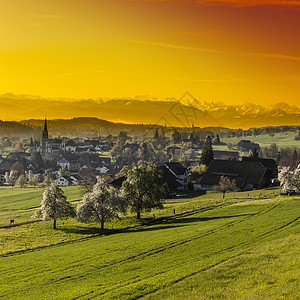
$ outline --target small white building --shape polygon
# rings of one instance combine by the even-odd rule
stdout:
[[[96,170],[98,172],[101,174],[105,174],[110,170],[105,166],[101,166],[103,167],[97,167]]]
[[[72,181],[70,177],[66,176],[62,176],[57,179],[56,180],[56,184],[58,184],[64,187],[72,185]]]
[[[57,164],[60,168],[69,170],[70,168],[70,162],[68,161],[64,158],[60,159],[57,163]]]
[[[80,179],[77,177],[79,176],[73,175],[70,176],[71,181],[71,185],[76,186],[80,185]]]

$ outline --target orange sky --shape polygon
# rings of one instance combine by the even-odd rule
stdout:
[[[300,1],[267,0],[251,1],[222,0],[218,1],[184,0],[15,0],[0,0],[0,93],[30,94],[51,97],[91,98],[108,97],[131,97],[148,94],[157,97],[179,97],[187,91],[191,92],[198,100],[215,101],[222,101],[228,104],[234,104],[248,101],[260,104],[269,104],[281,101],[298,105],[300,96]]]

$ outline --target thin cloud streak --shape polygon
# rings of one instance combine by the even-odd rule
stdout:
[[[140,1],[147,2],[169,3],[173,2],[174,3],[185,3],[196,4],[217,5],[219,4],[224,5],[228,5],[241,7],[246,6],[286,6],[291,6],[295,7],[296,6],[300,6],[300,1],[298,0],[124,0],[122,1],[135,2],[142,2]]]
[[[235,50],[234,52],[226,52],[213,49],[195,47],[185,46],[163,43],[148,41],[134,40],[130,40],[131,42],[139,44],[151,45],[161,47],[169,48],[173,49],[186,50],[202,52],[207,53],[227,55],[237,54],[241,56],[258,57],[262,57],[272,59],[288,60],[295,61],[300,61],[300,57],[274,53],[269,53],[251,52],[247,52]]]
[[[46,19],[68,19],[71,17],[62,15],[48,14],[31,14],[30,16],[32,17]]]
[[[257,53],[245,52],[241,52],[241,54],[245,56],[258,57],[271,58],[284,60],[299,61],[300,61],[300,57],[296,56],[292,56],[279,54],[273,53]]]
[[[183,50],[186,50],[195,51],[208,53],[219,54],[224,54],[224,52],[222,51],[212,49],[202,48],[197,47],[183,46],[171,44],[163,43],[149,41],[133,40],[129,40],[132,42],[137,44],[141,44],[150,45],[168,48]]]
[[[246,81],[243,79],[234,78],[224,79],[201,79],[183,78],[174,78],[171,80],[178,81],[195,82],[211,83],[220,82],[228,83],[233,82],[237,82]]]
[[[217,34],[221,32],[220,30],[206,30],[208,31],[196,32],[179,32],[173,31],[175,32],[169,31],[171,32],[164,32],[168,34],[180,35],[197,36],[201,36],[212,35]]]
[[[216,5],[214,4],[232,5],[241,7],[244,6],[300,6],[300,1],[298,0],[215,0],[211,1],[205,0],[197,0],[196,2],[200,4],[209,4]],[[193,3],[196,1],[190,1]]]

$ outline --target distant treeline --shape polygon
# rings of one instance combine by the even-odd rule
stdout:
[[[0,136],[30,136],[34,135],[38,132],[37,129],[23,124],[21,122],[13,121],[1,121],[0,119]]]
[[[79,118],[49,120],[48,125],[49,135],[54,136],[83,137],[89,137],[93,138],[110,134],[116,135],[121,131],[125,131],[135,138],[153,138],[156,129],[163,128],[166,134],[167,135],[171,136],[175,129],[180,133],[188,135],[194,132],[203,137],[210,135],[214,136],[218,133],[220,137],[233,137],[254,136],[264,134],[274,135],[275,133],[286,132],[299,132],[300,126],[274,126],[243,129],[233,129],[222,127],[206,127],[202,128],[196,127],[171,127],[149,124],[132,124],[116,123],[96,118],[85,117],[77,117]],[[31,119],[18,122],[16,121],[0,121],[0,136],[34,136],[38,137],[42,131],[44,120],[40,119]]]

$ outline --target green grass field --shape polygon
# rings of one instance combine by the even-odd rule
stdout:
[[[254,136],[239,137],[229,138],[222,138],[221,141],[227,144],[228,143],[237,144],[241,139],[253,141],[257,143],[262,147],[266,147],[275,142],[279,149],[281,148],[290,147],[295,147],[299,148],[300,146],[300,141],[298,140],[299,141],[294,140],[295,132],[283,132],[281,133],[275,133],[274,136],[270,136],[269,134],[265,134]],[[228,150],[227,146],[214,146],[215,151],[216,150]]]
[[[58,222],[58,230],[51,229],[52,221],[31,223],[30,213],[40,204],[42,190],[26,189],[16,189],[4,190],[0,189],[0,202],[1,214],[24,213],[21,226],[0,228],[0,284],[1,290],[0,299],[134,299],[141,297],[153,299],[297,299],[300,293],[299,283],[300,263],[300,197],[277,196],[281,190],[275,189],[238,193],[228,193],[224,203],[220,193],[212,192],[204,194],[195,193],[166,201],[165,209],[143,214],[143,220],[137,222],[131,214],[125,219],[108,223],[105,231],[101,232],[96,224],[81,224],[74,220]],[[71,201],[80,200],[80,191],[69,187],[66,191]],[[26,200],[22,202],[22,191]],[[5,196],[8,191],[10,202]]]
[[[27,188],[5,187],[0,187],[0,227],[7,225],[10,219],[14,219],[17,223],[20,222],[28,221],[28,215],[32,214],[32,210],[40,206],[44,189],[42,188]],[[80,200],[81,196],[81,187],[65,187],[63,189],[69,201],[76,201]]]

